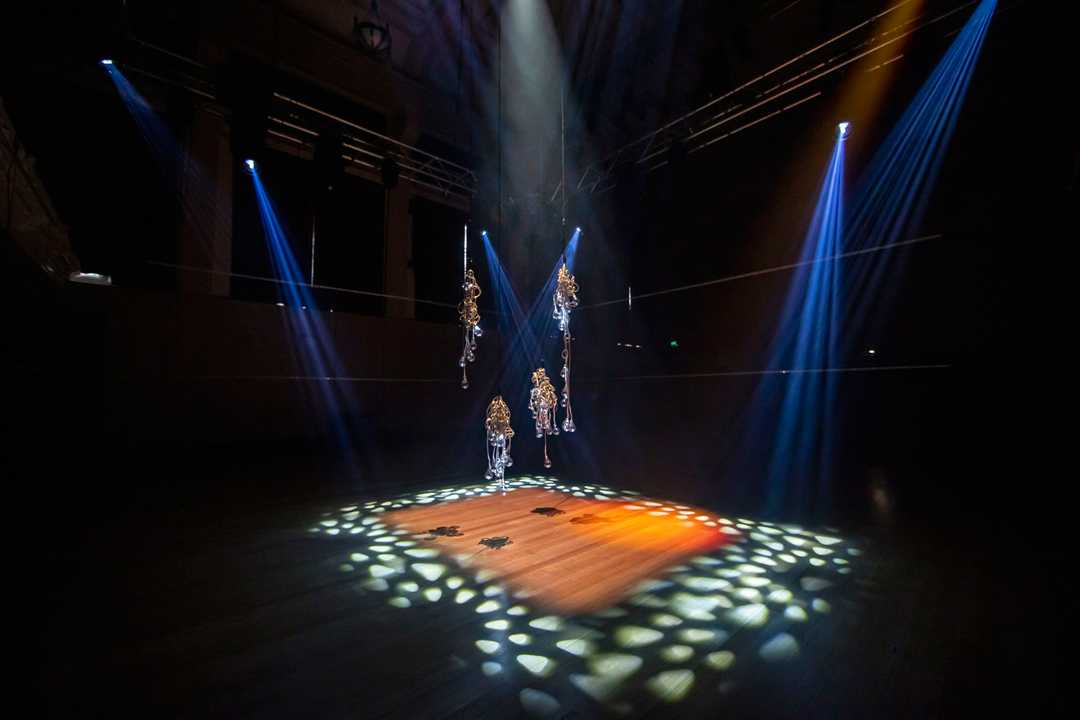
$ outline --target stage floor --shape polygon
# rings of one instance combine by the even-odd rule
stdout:
[[[233,464],[177,461],[174,472],[152,492],[95,488],[31,514],[14,558],[27,560],[20,587],[33,607],[18,621],[37,629],[37,713],[42,716],[432,718],[597,717],[853,717],[963,717],[980,708],[997,715],[1050,716],[1068,700],[1047,662],[1061,652],[1060,633],[1035,629],[1034,621],[1068,617],[1065,565],[1042,559],[1051,548],[1040,533],[1013,533],[1018,516],[1003,512],[999,526],[935,495],[878,525],[848,520],[843,532],[727,515],[718,506],[701,512],[664,499],[664,491],[692,498],[693,483],[645,473],[623,482],[644,483],[651,495],[540,476],[515,478],[505,498],[488,483],[451,478],[420,485],[407,473],[380,476],[384,490],[356,490],[357,481],[305,456],[294,460],[237,458]],[[609,522],[573,523],[575,517],[645,512],[640,523],[661,526],[688,510],[728,529],[721,544],[684,553],[659,543],[666,566],[624,574],[586,553],[593,539],[614,556],[635,550],[622,531],[607,538]],[[586,602],[575,592],[536,593],[527,580],[533,564],[579,577],[565,587],[585,589]],[[148,482],[144,465],[113,481],[138,489]],[[924,477],[896,475],[896,484],[927,487]],[[427,530],[458,524],[461,536],[428,534]],[[502,535],[512,541],[498,550],[478,543]],[[532,514],[536,506],[563,509],[563,514]],[[538,552],[543,562],[517,564]]]
[[[339,547],[339,573],[355,578],[358,593],[380,596],[410,624],[409,612],[444,607],[448,624],[468,628],[454,656],[481,679],[497,680],[518,689],[519,710],[528,714],[559,716],[572,708],[585,712],[637,713],[658,703],[710,702],[762,667],[797,661],[805,635],[832,621],[859,567],[861,550],[834,533],[718,515],[713,512],[597,485],[566,485],[546,476],[510,479],[508,493],[498,492],[494,484],[457,486],[346,506],[325,514],[307,531]]]
[[[383,520],[389,525],[414,533],[425,545],[436,548],[463,563],[491,572],[517,596],[531,598],[534,604],[559,613],[578,614],[602,609],[622,599],[635,585],[697,553],[711,551],[732,540],[740,533],[708,511],[647,500],[638,503],[616,502],[601,493],[512,486],[508,491],[437,504],[416,506],[387,513]],[[452,528],[441,535],[439,527]]]

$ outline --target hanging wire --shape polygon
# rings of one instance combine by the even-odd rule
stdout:
[[[558,97],[558,129],[559,145],[562,151],[562,168],[563,176],[559,183],[563,189],[563,262],[566,263],[566,248],[569,241],[566,238],[566,73],[564,70],[562,78],[559,82]]]
[[[667,289],[633,295],[633,299],[638,300],[730,282],[822,263],[830,262],[916,244],[942,238],[942,233],[925,236],[843,253],[741,273]],[[627,302],[627,298],[620,298],[582,306],[582,309],[592,309]]]
[[[396,294],[382,293],[322,284],[314,284],[243,273],[230,272],[195,266],[146,259],[145,264],[152,266],[169,268],[186,272],[256,281],[273,284],[330,291],[347,294],[410,302],[448,308],[458,308],[456,303],[447,302]]]
[[[561,356],[563,363],[560,373],[563,383],[561,398],[561,404],[565,411],[562,427],[565,432],[575,432],[576,428],[573,418],[571,399],[571,352],[572,338],[569,326],[569,311],[578,305],[577,294],[577,285],[574,278],[569,272],[566,254],[569,242],[566,227],[567,191],[566,184],[565,119],[566,71],[560,76],[560,129],[562,206],[561,229],[563,243],[562,264],[558,274],[554,298],[554,317],[558,318],[563,337],[563,345]]]
[[[459,35],[457,85],[456,111],[460,114],[463,101],[463,89],[462,85],[463,77],[463,59],[465,35],[465,21],[464,0],[459,0],[459,15],[458,19],[459,25],[458,31]]]
[[[955,365],[944,363],[937,364],[919,364],[895,365],[839,367],[747,370],[667,374],[661,374],[587,378],[580,381],[589,384],[632,381],[671,380],[761,376],[789,376],[852,373],[866,373],[904,371],[952,369]]]
[[[502,18],[501,13],[497,13],[497,115],[496,119],[497,171],[497,240],[500,257],[504,248],[503,239],[503,223],[502,164],[503,151],[502,142]],[[504,349],[503,340],[503,333],[501,330],[498,334],[498,346],[499,370],[496,380],[498,395],[502,394],[502,378],[505,365],[503,358]]]
[[[502,396],[502,378],[505,368],[503,360],[503,328],[498,333],[498,341],[496,387],[497,393],[489,404],[485,420],[486,440],[488,467],[485,477],[489,479],[496,478],[500,492],[506,493],[505,472],[513,463],[510,453],[511,442],[514,435],[511,423],[511,411]],[[496,125],[497,159],[497,238],[499,250],[503,249],[502,232],[503,228],[502,217],[503,196],[502,191],[502,67],[502,18],[500,14],[497,18],[498,25],[497,38],[497,110]]]

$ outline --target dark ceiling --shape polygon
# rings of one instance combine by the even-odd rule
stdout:
[[[570,129],[576,140],[602,152],[633,139],[766,70],[863,21],[875,11],[906,2],[902,0],[863,1],[857,0],[688,0],[637,1],[619,0],[547,0],[546,5],[571,77],[571,92],[579,110]],[[381,0],[377,11],[392,30],[392,72],[444,96],[483,97],[494,81],[493,62],[499,41],[497,17],[526,0]],[[33,37],[37,28],[42,39],[19,50],[22,66],[36,64],[71,69],[131,36],[186,57],[199,57],[202,30],[210,21],[244,5],[238,0],[183,2],[176,0],[117,0],[100,6],[66,2],[43,3],[26,10],[25,37]],[[371,9],[371,0],[268,0],[254,3],[305,23],[330,44],[347,47],[353,44],[353,18],[365,19]],[[967,5],[967,0],[908,0],[932,12]],[[459,106],[476,108],[478,103],[468,102]]]

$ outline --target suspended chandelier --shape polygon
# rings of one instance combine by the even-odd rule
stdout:
[[[485,426],[487,443],[488,468],[484,477],[489,480],[493,478],[497,479],[500,491],[505,492],[505,470],[514,464],[510,455],[511,442],[514,435],[509,408],[500,394],[493,398],[488,407],[485,420]]]
[[[551,463],[547,450],[547,436],[559,434],[557,419],[557,400],[554,387],[547,376],[545,370],[541,367],[532,373],[532,381],[533,387],[530,393],[529,408],[534,416],[536,437],[544,437],[544,468],[551,468]]]
[[[472,267],[465,270],[463,286],[463,298],[458,307],[458,312],[463,330],[463,347],[462,354],[459,360],[459,365],[462,369],[462,388],[468,388],[467,364],[474,361],[477,347],[477,339],[483,334],[479,325],[480,317],[477,302],[481,292]]]
[[[553,318],[558,320],[560,330],[563,334],[563,349],[561,354],[563,362],[561,373],[563,384],[561,403],[566,410],[562,426],[563,431],[574,432],[576,428],[573,418],[571,399],[570,381],[571,363],[571,335],[569,329],[570,313],[572,309],[577,307],[578,303],[577,293],[579,289],[574,276],[569,272],[566,262],[558,271],[556,286],[553,297]]]

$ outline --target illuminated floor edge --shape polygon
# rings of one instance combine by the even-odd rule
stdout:
[[[477,569],[473,557],[459,553],[450,555],[431,545],[428,533],[413,533],[382,521],[385,513],[406,508],[488,496],[497,492],[493,482],[432,490],[347,506],[324,514],[308,531],[342,545],[338,572],[354,576],[358,592],[387,595],[387,605],[404,613],[418,606],[439,604],[456,626],[466,622],[475,636],[471,647],[461,647],[460,655],[483,677],[520,686],[519,699],[526,713],[544,716],[594,702],[615,713],[634,713],[657,703],[675,703],[736,688],[741,676],[759,666],[801,660],[801,639],[815,623],[823,621],[842,607],[860,561],[860,549],[834,533],[718,515],[704,519],[735,539],[731,543],[667,569],[642,582],[618,604],[585,615],[563,616],[533,609],[527,592],[509,590],[490,569]],[[614,503],[653,513],[684,513],[690,508],[599,485],[565,485],[551,477],[525,476],[508,480],[510,493],[529,487]]]

